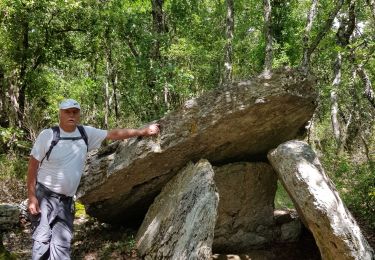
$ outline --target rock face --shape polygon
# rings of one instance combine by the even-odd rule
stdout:
[[[3,234],[1,233],[11,230],[16,226],[18,225],[19,221],[20,209],[18,205],[12,204],[1,203],[0,206],[0,259],[10,259],[10,254],[4,249],[2,238],[3,240]]]
[[[279,177],[292,199],[301,218],[313,234],[320,251],[323,259],[356,259],[366,260],[374,259],[374,253],[361,232],[356,222],[341,200],[333,184],[325,174],[323,169],[316,155],[307,143],[299,141],[290,141],[282,144],[268,154],[269,161],[277,172]]]
[[[273,73],[271,78],[257,77],[251,80],[239,82],[225,88],[219,88],[198,98],[186,102],[181,109],[167,115],[158,121],[162,128],[159,138],[132,139],[113,146],[108,150],[93,156],[82,179],[78,197],[85,205],[88,213],[102,221],[111,223],[118,222],[122,223],[143,217],[154,198],[165,184],[190,160],[196,161],[203,157],[214,163],[221,163],[265,156],[268,150],[275,147],[279,144],[295,137],[311,117],[315,108],[315,101],[316,95],[313,89],[314,82],[297,71],[287,70],[281,70]]]
[[[278,235],[274,238],[276,238],[274,242],[279,243],[295,242],[298,241],[301,235],[302,231],[302,224],[298,215],[296,211],[294,210],[275,210],[274,213],[274,220],[276,225],[275,232]]]
[[[10,230],[15,227],[14,226],[18,225],[19,221],[20,209],[18,205],[12,204],[0,204],[0,232],[2,231],[6,231]]]
[[[265,163],[250,163],[244,162],[230,164],[220,167],[215,167],[215,182],[218,189],[220,198],[218,212],[218,217],[215,229],[215,237],[213,246],[214,252],[244,252],[250,248],[258,248],[273,241],[274,235],[274,199],[277,187],[277,176],[270,165]]]
[[[149,210],[139,230],[136,238],[137,244],[137,248],[142,259],[210,259],[211,255],[211,249],[214,233],[214,228],[217,216],[217,208],[219,199],[214,182],[214,173],[210,163],[206,160],[202,160],[194,165],[190,163],[169,182],[167,184],[156,198]]]

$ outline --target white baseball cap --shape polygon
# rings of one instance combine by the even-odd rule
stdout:
[[[62,101],[59,106],[59,109],[65,109],[74,108],[81,109],[80,106],[80,105],[76,100],[70,99],[66,99]]]

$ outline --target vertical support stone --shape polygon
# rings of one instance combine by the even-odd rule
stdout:
[[[360,229],[353,217],[343,203],[334,185],[325,173],[316,154],[307,143],[300,141],[289,141],[280,145],[274,150],[268,152],[268,158],[295,204],[297,210],[300,216],[313,235],[321,253],[322,259],[337,259],[344,260],[348,259],[369,260],[374,259],[374,252],[362,234]]]
[[[196,165],[190,163],[168,182],[149,209],[136,237],[138,251],[142,259],[210,259],[212,254],[212,245],[217,214],[217,208],[219,199],[214,180],[214,172],[210,163],[206,160],[200,160]]]
[[[273,232],[274,220],[274,199],[277,187],[277,176],[270,165],[266,163],[260,163],[239,162],[214,168],[215,174],[215,182],[219,192],[220,200],[218,210],[218,218],[215,229],[215,235],[213,247],[216,252],[244,252],[250,248],[258,248],[272,242],[274,236]]]

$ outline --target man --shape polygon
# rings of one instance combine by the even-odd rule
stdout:
[[[74,210],[73,197],[78,187],[86,159],[87,152],[99,147],[104,139],[115,140],[121,140],[133,137],[158,135],[159,131],[158,123],[141,129],[123,129],[103,130],[88,126],[79,126],[80,116],[80,106],[78,102],[72,99],[66,99],[59,106],[59,127],[54,129],[45,129],[40,133],[35,142],[31,152],[28,167],[27,185],[28,191],[28,208],[34,229],[32,234],[33,246],[32,259],[70,259],[70,250],[73,231]],[[52,141],[57,139],[56,135],[61,138],[51,146]]]

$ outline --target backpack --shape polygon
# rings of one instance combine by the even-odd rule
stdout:
[[[60,130],[59,126],[55,126],[51,127],[51,128],[53,132],[53,138],[50,145],[49,149],[46,154],[43,158],[40,163],[40,165],[41,165],[46,157],[48,161],[53,148],[59,141],[60,140],[78,140],[83,139],[87,147],[87,152],[88,150],[88,139],[87,134],[83,126],[81,125],[77,125],[77,127],[81,135],[80,137],[60,137]]]

